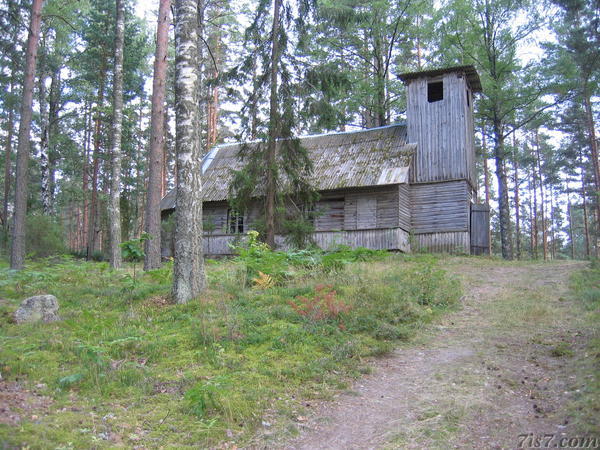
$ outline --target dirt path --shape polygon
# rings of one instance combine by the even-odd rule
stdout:
[[[445,263],[449,271],[462,278],[465,293],[461,310],[448,315],[444,321],[425,333],[418,343],[396,350],[391,356],[378,362],[373,374],[359,381],[352,391],[318,407],[297,439],[286,445],[290,449],[444,448],[518,448],[520,434],[533,433],[542,437],[549,432],[557,437],[574,435],[566,405],[577,385],[571,366],[582,351],[585,338],[577,307],[567,297],[568,277],[572,271],[582,267],[581,263],[569,262],[518,265],[465,258],[450,258]]]

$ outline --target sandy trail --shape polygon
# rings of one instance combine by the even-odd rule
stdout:
[[[284,448],[295,449],[443,448],[518,448],[521,435],[531,433],[535,435],[554,434],[556,439],[573,433],[565,406],[577,385],[569,367],[583,348],[586,335],[577,316],[577,308],[567,297],[569,275],[583,265],[577,262],[519,265],[465,258],[449,258],[445,263],[450,272],[461,278],[465,293],[460,310],[452,313],[426,334],[421,343],[396,350],[391,356],[376,362],[373,374],[358,381],[351,391],[340,395],[332,402],[325,402],[316,408],[298,438],[288,443]],[[572,349],[574,356],[555,355],[557,345]]]

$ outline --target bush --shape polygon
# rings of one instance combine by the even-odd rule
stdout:
[[[43,258],[63,254],[67,251],[64,240],[64,233],[61,225],[49,216],[32,215],[27,217],[26,222],[26,250],[28,257],[35,258]]]

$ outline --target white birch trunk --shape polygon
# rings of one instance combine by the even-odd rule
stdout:
[[[200,147],[198,124],[199,105],[198,98],[199,69],[198,62],[198,7],[197,0],[175,0],[176,77],[176,146],[177,168],[175,246],[173,284],[172,293],[176,303],[185,303],[198,296],[205,286],[205,280],[202,249],[202,199]]]

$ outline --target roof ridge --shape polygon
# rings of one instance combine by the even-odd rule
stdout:
[[[335,132],[329,132],[314,134],[302,135],[295,137],[298,139],[308,139],[313,138],[334,136],[338,136],[362,133],[367,133],[379,130],[406,126],[406,122],[398,122],[393,124],[377,127],[356,130]],[[242,145],[245,144],[255,144],[260,143],[265,141],[256,139],[255,140],[238,142],[230,143],[223,143],[215,146],[211,149],[218,149]],[[282,138],[277,139],[282,141]]]

